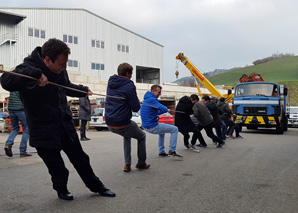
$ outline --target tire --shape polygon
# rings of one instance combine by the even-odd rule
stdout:
[[[276,127],[276,133],[279,134],[283,134],[284,132],[284,124],[283,126],[284,122],[282,121],[280,126]]]
[[[101,127],[96,127],[94,128],[98,131],[102,131],[104,129]]]

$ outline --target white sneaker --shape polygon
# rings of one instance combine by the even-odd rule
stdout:
[[[189,146],[191,147],[189,148],[196,152],[200,152],[199,149],[196,148],[195,145],[190,144]]]

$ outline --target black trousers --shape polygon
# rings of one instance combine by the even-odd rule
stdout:
[[[86,130],[87,120],[81,120],[80,132],[81,136],[82,137],[86,137],[86,132],[85,134]]]
[[[198,127],[200,131],[201,129],[202,131],[203,127],[208,137],[212,139],[214,141],[219,142],[217,143],[221,144],[223,143],[222,139],[221,139],[215,135],[214,136],[213,129],[213,122],[211,123],[210,124],[206,126],[201,126],[199,123]],[[206,142],[205,144],[201,144],[203,145],[207,145]]]
[[[191,144],[193,145],[197,144],[196,143],[197,138],[201,144],[206,144],[202,135],[200,131],[194,123],[190,123],[185,127],[181,128],[180,126],[179,131],[184,137],[184,144],[185,146],[189,145],[189,143],[188,141],[190,137],[189,132],[193,132],[192,138],[191,140]]]
[[[77,134],[70,136],[67,133],[65,129],[61,136],[61,149],[36,148],[38,154],[43,160],[47,167],[50,174],[52,178],[53,188],[55,190],[59,193],[64,193],[68,191],[67,186],[69,172],[65,165],[60,152],[64,151],[85,184],[92,192],[96,192],[103,191],[103,184],[100,180],[94,173],[92,168],[90,164],[89,156],[84,152],[82,148]]]

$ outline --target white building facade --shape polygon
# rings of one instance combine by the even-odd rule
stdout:
[[[133,78],[135,82],[143,83],[158,84],[162,82],[163,52],[163,46],[107,20],[91,12],[84,9],[31,8],[0,8],[0,62],[6,70],[11,70],[16,66],[22,62],[24,58],[30,54],[36,46],[41,46],[50,38],[56,38],[64,41],[70,47],[71,51],[68,63],[68,70],[80,72],[82,76],[92,76],[100,78],[102,80],[106,80],[112,75],[117,73],[117,66],[125,61],[134,67]]]

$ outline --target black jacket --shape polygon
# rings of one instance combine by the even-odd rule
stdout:
[[[55,148],[60,148],[61,133],[66,131],[69,136],[74,139],[77,135],[72,119],[72,114],[67,102],[66,95],[76,97],[82,97],[87,95],[85,93],[69,90],[49,84],[43,87],[36,85],[33,89],[32,86],[35,81],[30,79],[9,74],[3,74],[1,78],[1,84],[3,88],[9,91],[19,91],[21,99],[22,99],[29,129],[29,137],[30,145],[34,147]],[[88,91],[87,87],[80,86],[72,84],[69,80],[68,75],[66,70],[64,70],[59,74],[52,73],[43,62],[41,58],[41,47],[37,47],[32,53],[32,54],[24,59],[24,63],[20,64],[13,72],[24,74],[39,79],[43,73],[47,77],[50,82],[52,82],[80,90]]]
[[[215,127],[220,127],[221,125],[221,120],[219,116],[219,110],[218,106],[215,102],[211,101],[207,103],[206,102],[206,106],[210,112],[213,118],[213,122]]]
[[[228,103],[220,102],[219,101],[218,106],[222,113],[220,116],[220,117],[222,120],[226,120],[231,119],[232,111],[229,107]]]
[[[180,111],[185,113],[183,113],[175,112],[175,126],[177,126],[179,130],[180,131],[188,128],[189,125],[192,125],[192,121],[190,117],[191,114],[193,114],[193,110],[192,109],[193,105],[188,96],[183,96],[179,101],[176,107],[176,111]]]
[[[80,104],[79,111],[79,119],[84,120],[90,121],[91,119],[91,106],[90,101],[88,97],[88,96],[86,97],[80,97],[79,100],[79,106]]]

